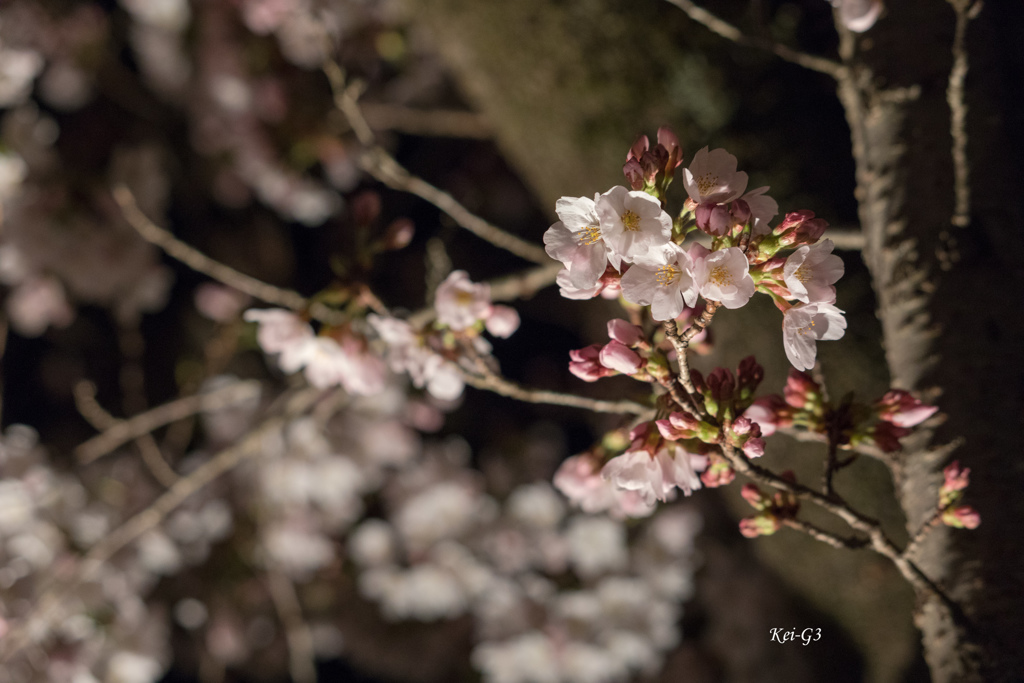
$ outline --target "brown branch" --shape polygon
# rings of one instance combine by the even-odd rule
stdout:
[[[784,60],[811,70],[828,75],[838,80],[842,78],[846,70],[842,64],[829,59],[804,53],[766,38],[748,36],[735,26],[723,20],[689,0],[667,0],[672,4],[680,8],[693,20],[703,25],[714,33],[737,44],[770,52]]]
[[[317,683],[317,674],[315,664],[315,653],[311,629],[303,617],[301,603],[293,582],[281,572],[274,569],[267,569],[266,573],[269,592],[276,611],[284,629],[289,653],[289,670],[293,683]]]
[[[111,191],[119,206],[126,221],[148,242],[160,248],[169,255],[195,270],[262,301],[300,312],[307,312],[313,317],[325,323],[334,325],[343,324],[347,320],[342,314],[319,302],[310,302],[304,297],[294,291],[277,287],[242,273],[207,256],[193,247],[179,240],[168,231],[158,226],[144,214],[138,206],[132,193],[124,184],[117,184]]]
[[[348,121],[358,140],[365,148],[359,160],[362,169],[389,187],[416,195],[432,204],[453,219],[458,225],[495,246],[535,263],[547,265],[551,261],[543,248],[504,231],[471,212],[450,195],[410,173],[379,145],[358,104],[359,86],[345,83],[345,75],[336,62],[328,60],[323,67],[332,87],[335,105]]]
[[[604,413],[627,414],[642,416],[652,415],[654,411],[650,408],[631,400],[610,401],[595,399],[552,391],[526,388],[493,372],[483,364],[478,363],[481,374],[476,375],[460,367],[464,381],[474,387],[525,402],[573,407]]]
[[[111,452],[122,445],[167,424],[180,420],[200,412],[213,411],[251,399],[259,395],[259,384],[255,380],[236,383],[211,392],[186,397],[164,404],[126,420],[119,420],[112,424],[102,433],[80,445],[74,453],[81,464],[88,464]]]
[[[903,551],[902,555],[907,558],[912,558],[930,532],[940,525],[943,512],[944,511],[937,507],[930,517],[923,523],[919,529],[913,536]]]
[[[133,516],[91,548],[79,564],[77,573],[71,577],[49,576],[33,611],[28,615],[0,641],[0,663],[8,660],[25,646],[30,636],[29,632],[48,627],[57,610],[80,584],[93,580],[98,576],[100,570],[115,554],[161,523],[168,515],[191,496],[244,461],[262,452],[262,447],[267,437],[284,426],[288,420],[307,412],[314,404],[322,392],[315,389],[307,389],[292,396],[286,403],[283,414],[269,418],[235,445],[221,451],[178,481],[144,510]]]
[[[721,444],[722,453],[735,470],[754,480],[777,489],[791,493],[799,499],[812,502],[846,522],[850,527],[867,535],[871,549],[890,560],[919,594],[938,600],[960,618],[964,618],[961,609],[913,562],[903,555],[886,535],[877,521],[854,510],[836,495],[826,496],[798,483],[788,481],[753,463],[741,452],[726,444]]]
[[[786,526],[806,534],[817,540],[825,543],[839,549],[857,549],[862,548],[868,543],[867,539],[854,537],[852,538],[844,538],[821,529],[809,523],[794,519],[783,519],[782,523]]]
[[[99,431],[106,432],[116,428],[125,422],[114,417],[101,406],[95,397],[96,387],[89,381],[79,381],[73,390],[76,407],[83,418]],[[134,438],[143,461],[155,479],[166,488],[173,486],[180,477],[164,458],[160,449],[150,433],[146,432]]]

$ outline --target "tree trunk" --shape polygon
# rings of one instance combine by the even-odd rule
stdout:
[[[898,493],[912,534],[935,508],[944,465],[953,457],[972,469],[965,500],[981,512],[982,525],[975,531],[942,528],[932,533],[918,556],[919,566],[963,608],[962,619],[928,600],[920,600],[915,620],[922,632],[926,657],[935,681],[1019,680],[1024,671],[1019,646],[1024,640],[1024,541],[1018,522],[1024,512],[1024,467],[1019,466],[1019,441],[1014,429],[1024,413],[1022,398],[1022,315],[1021,222],[1020,177],[1004,131],[1010,109],[999,99],[1004,59],[997,53],[999,32],[1006,29],[998,9],[987,7],[967,25],[965,48],[971,69],[966,93],[970,212],[958,221],[950,107],[947,96],[957,18],[951,5],[926,0],[889,3],[887,14],[863,36],[843,35],[842,53],[851,75],[840,83],[839,93],[851,128],[861,220],[866,242],[863,257],[871,270],[893,386],[915,390],[934,397],[947,419],[935,428],[920,432],[901,456],[895,472]]]

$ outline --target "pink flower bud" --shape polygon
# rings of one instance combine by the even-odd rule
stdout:
[[[787,380],[784,393],[786,403],[795,408],[803,408],[810,402],[815,401],[820,394],[820,388],[812,378],[807,373],[791,368]]]
[[[795,246],[801,244],[812,244],[818,241],[828,225],[823,219],[815,218],[812,211],[805,210],[788,213],[781,224],[774,229],[774,234],[779,237],[780,244],[784,246]]]
[[[678,167],[682,162],[682,150],[677,136],[669,127],[659,127],[657,134],[658,143],[668,151],[672,168]]]
[[[617,341],[627,346],[632,347],[636,346],[644,337],[643,330],[639,327],[621,319],[612,319],[607,323],[607,328],[610,339]]]
[[[911,433],[911,430],[897,426],[885,421],[881,421],[875,427],[872,435],[876,445],[880,449],[884,452],[894,452],[900,450],[901,446],[899,442],[899,439]]]
[[[876,402],[875,406],[880,419],[888,421],[900,427],[915,427],[933,415],[938,411],[938,407],[925,405],[906,391],[895,389],[888,392]]]
[[[741,520],[739,526],[740,531],[742,535],[748,538],[755,538],[762,535],[770,535],[774,533],[782,526],[780,520],[770,513],[763,513],[754,517]]]
[[[638,160],[634,158],[630,158],[623,166],[623,173],[629,183],[632,190],[637,191],[642,190],[644,186],[644,172]]]
[[[943,512],[942,517],[942,522],[948,526],[956,528],[961,528],[974,529],[978,527],[981,521],[979,513],[969,506],[959,506],[955,508],[950,508]]]
[[[695,432],[699,427],[699,421],[687,414],[679,412],[675,412],[670,415],[668,419],[658,420],[656,424],[660,433],[665,439],[673,441],[683,439],[694,438]]]
[[[600,346],[595,344],[579,350],[570,350],[569,355],[572,360],[569,364],[569,371],[582,380],[590,382],[612,375],[614,371],[605,367],[599,362]]]
[[[714,400],[719,403],[729,403],[732,399],[733,393],[735,386],[735,380],[731,372],[725,368],[718,367],[714,369],[707,378],[706,382],[709,389]]]
[[[383,248],[389,250],[398,250],[407,246],[411,242],[415,232],[415,227],[413,222],[406,218],[401,218],[392,222],[387,229],[382,244]]]
[[[758,437],[754,437],[747,440],[742,447],[743,452],[750,458],[755,458],[763,456],[765,451],[765,442],[763,438]]]
[[[753,507],[758,510],[763,510],[770,505],[771,501],[768,497],[764,496],[757,486],[751,483],[747,483],[741,489],[741,496]]]
[[[507,338],[513,334],[518,328],[520,324],[520,318],[516,310],[510,307],[502,305],[496,305],[492,307],[490,315],[485,320],[485,327],[490,334],[496,337],[503,338]]]
[[[751,210],[748,203],[741,199],[731,203],[729,212],[735,222],[741,225],[745,225],[751,216]]]
[[[627,161],[631,159],[635,159],[639,160],[649,148],[650,144],[647,135],[640,134],[633,144],[627,154]]]
[[[711,456],[711,464],[700,476],[702,483],[709,488],[714,488],[727,485],[735,479],[735,473],[727,461],[719,457]]]
[[[636,373],[643,365],[643,360],[640,355],[620,342],[612,340],[601,349],[599,356],[600,363],[607,368],[610,368],[624,374],[631,375]]]
[[[968,486],[969,480],[970,468],[960,468],[959,461],[954,461],[944,469],[944,480],[943,489],[950,492],[963,490]]]
[[[744,412],[744,416],[748,417],[760,427],[763,436],[770,436],[775,433],[776,429],[781,426],[788,426],[791,422],[790,408],[779,395],[770,395],[759,398]]]

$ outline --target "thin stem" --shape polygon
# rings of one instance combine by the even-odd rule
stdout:
[[[612,401],[601,400],[546,390],[529,389],[499,375],[490,368],[482,357],[473,350],[464,345],[467,356],[474,360],[479,374],[474,374],[461,367],[460,371],[466,383],[476,388],[489,391],[525,402],[573,407],[599,412],[618,414],[647,415],[653,414],[653,409],[630,400]]]
[[[783,519],[782,522],[787,527],[792,528],[808,535],[815,539],[837,548],[844,549],[858,549],[868,545],[868,540],[863,538],[844,538],[821,529],[809,523],[794,519]]]
[[[145,509],[132,517],[92,547],[79,564],[77,573],[71,577],[49,577],[33,610],[0,641],[0,662],[6,661],[23,648],[30,636],[29,631],[49,626],[59,608],[78,586],[97,577],[101,568],[119,551],[152,529],[160,525],[167,516],[191,496],[244,461],[262,452],[263,444],[272,433],[283,428],[287,421],[308,411],[321,394],[321,390],[307,389],[297,393],[287,401],[283,414],[269,418],[235,445],[223,450],[179,480]]]
[[[242,381],[210,392],[181,398],[159,406],[126,420],[118,420],[106,428],[104,432],[81,444],[75,451],[76,457],[81,464],[88,464],[109,453],[126,443],[163,426],[201,412],[214,411],[257,398],[260,393],[259,383],[255,381]]]
[[[551,261],[543,248],[509,233],[484,220],[467,209],[449,194],[413,175],[376,143],[375,135],[363,114],[358,103],[359,86],[345,83],[345,74],[335,61],[328,60],[323,67],[332,87],[335,105],[345,117],[359,141],[366,148],[358,160],[362,169],[389,187],[416,195],[432,204],[450,217],[461,227],[496,246],[529,261],[546,265]]]
[[[941,508],[936,508],[920,528],[913,536],[908,544],[903,551],[902,555],[907,558],[912,558],[930,532],[940,525],[943,512]]]
[[[168,231],[158,226],[144,214],[138,206],[132,193],[124,184],[117,184],[111,191],[119,206],[126,221],[147,241],[159,247],[169,255],[193,269],[262,301],[300,312],[308,312],[313,317],[325,323],[334,325],[343,324],[347,320],[342,314],[319,302],[310,302],[294,291],[277,287],[242,273],[207,256],[193,247],[179,240]]]
[[[303,617],[301,603],[294,584],[286,575],[275,569],[266,569],[268,589],[274,606],[285,632],[289,655],[289,670],[293,683],[317,683],[317,674],[315,664],[315,654],[311,629]]]
[[[804,53],[766,38],[748,36],[735,26],[723,20],[689,0],[667,0],[672,4],[680,8],[693,20],[703,25],[714,33],[739,45],[756,48],[770,52],[784,60],[814,71],[828,75],[838,80],[842,78],[846,70],[842,64],[829,59]]]
[[[81,381],[75,386],[73,391],[76,407],[81,415],[96,429],[104,432],[115,428],[124,422],[114,417],[101,406],[95,397],[96,387],[91,382]],[[166,488],[173,486],[179,479],[178,475],[165,460],[161,451],[150,433],[146,432],[134,438],[143,461],[155,479]]]

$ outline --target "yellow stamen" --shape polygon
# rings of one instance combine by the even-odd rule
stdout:
[[[659,285],[666,286],[674,282],[677,278],[680,272],[674,265],[669,264],[660,267],[656,274],[656,281]]]
[[[455,299],[458,304],[462,306],[467,306],[473,303],[474,298],[472,293],[463,290],[459,290],[455,295]]]
[[[702,196],[707,194],[708,190],[718,185],[719,183],[719,179],[717,175],[712,175],[709,173],[705,173],[695,178],[695,179],[699,192]]]
[[[601,240],[601,236],[600,227],[597,225],[589,225],[574,234],[579,245],[588,246],[592,245]]]
[[[640,230],[640,217],[634,212],[630,210],[626,210],[624,214],[622,214],[621,218],[625,231],[636,232]]]
[[[722,265],[718,265],[713,268],[709,276],[709,280],[714,284],[720,287],[732,285],[734,282],[732,275],[726,267]]]
[[[806,327],[798,328],[797,332],[801,335],[805,335],[812,332],[812,330],[815,326],[815,322],[813,319]]]
[[[794,274],[797,280],[802,283],[806,283],[813,278],[813,271],[805,266],[801,266],[796,270]]]

